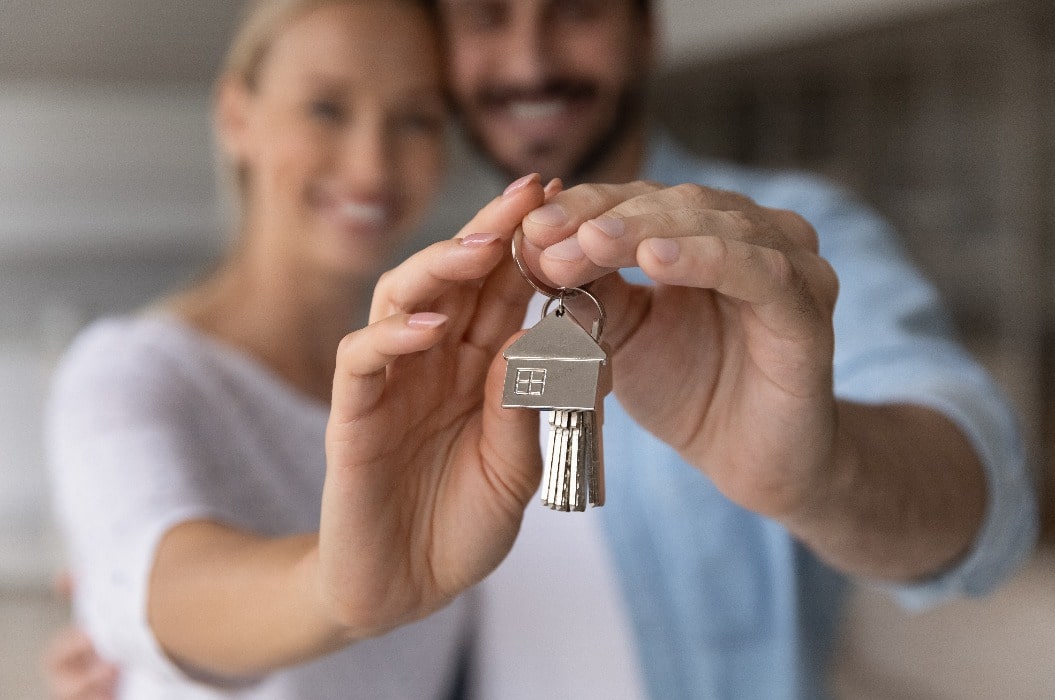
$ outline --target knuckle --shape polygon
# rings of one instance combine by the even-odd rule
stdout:
[[[594,183],[579,184],[564,192],[564,194],[575,197],[576,200],[586,205],[594,208],[608,201],[607,190],[607,186]]]
[[[684,183],[670,187],[670,193],[679,199],[684,201],[689,207],[707,208],[711,208],[713,204],[713,199],[711,190],[695,183]]]
[[[745,237],[749,236],[755,227],[755,221],[744,211],[740,209],[733,209],[724,212],[724,216],[731,222],[733,230],[739,235]]]
[[[782,229],[797,243],[815,252],[819,249],[819,240],[816,230],[808,220],[795,211],[783,210],[772,210]]]

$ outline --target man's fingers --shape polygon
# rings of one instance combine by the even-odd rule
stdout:
[[[44,670],[48,683],[50,696],[56,700],[107,699],[114,697],[118,671],[117,667],[101,659],[96,653],[91,640],[81,628],[71,626],[59,632],[44,654]]]
[[[643,271],[653,280],[664,284],[715,290],[719,293],[751,304],[773,330],[786,334],[812,333],[816,323],[830,316],[837,292],[837,280],[830,266],[822,259],[807,253],[795,254],[738,240],[711,236],[699,236],[686,238],[655,238],[646,240],[639,246],[637,259]]]
[[[704,235],[720,236],[741,240],[756,238],[753,234],[759,227],[740,212],[709,209],[680,208],[626,216],[610,213],[583,223],[576,234],[542,251],[538,264],[545,276],[561,286],[577,286],[598,278],[616,269],[637,266],[637,250],[642,241],[651,238],[673,238]]]

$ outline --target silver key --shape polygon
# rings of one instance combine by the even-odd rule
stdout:
[[[603,401],[611,386],[611,371],[608,354],[599,342],[604,312],[597,299],[584,290],[570,289],[556,297],[558,308],[551,314],[547,303],[541,321],[505,350],[507,368],[502,406],[552,410],[542,481],[541,498],[546,506],[559,511],[584,511],[587,505],[600,506],[604,504],[603,455],[600,430]],[[584,293],[597,304],[601,319],[594,325],[592,334],[584,329],[564,306],[564,294]]]

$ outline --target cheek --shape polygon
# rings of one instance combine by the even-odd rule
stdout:
[[[402,188],[408,210],[414,218],[420,218],[431,204],[439,188],[445,164],[445,154],[443,144],[430,142],[407,149],[402,160],[401,174]]]
[[[324,167],[327,150],[307,135],[288,128],[276,128],[269,132],[270,138],[263,141],[263,146],[259,150],[252,166],[262,190],[271,196],[286,197],[300,192],[310,174]]]
[[[459,51],[452,51],[448,56],[448,78],[451,90],[459,101],[463,101],[467,97],[471,97],[488,75],[488,66],[494,66],[498,65],[495,60],[486,60],[486,51],[474,48],[470,45]],[[456,39],[451,39],[449,43],[453,45],[458,45]],[[471,40],[465,39],[464,43],[469,44]]]

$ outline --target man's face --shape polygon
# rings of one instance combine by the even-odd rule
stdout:
[[[644,81],[651,55],[651,34],[647,19],[631,0],[442,0],[441,6],[447,38],[451,90],[471,138],[511,177],[533,172],[574,181],[588,175],[603,178],[603,164],[638,127]]]

